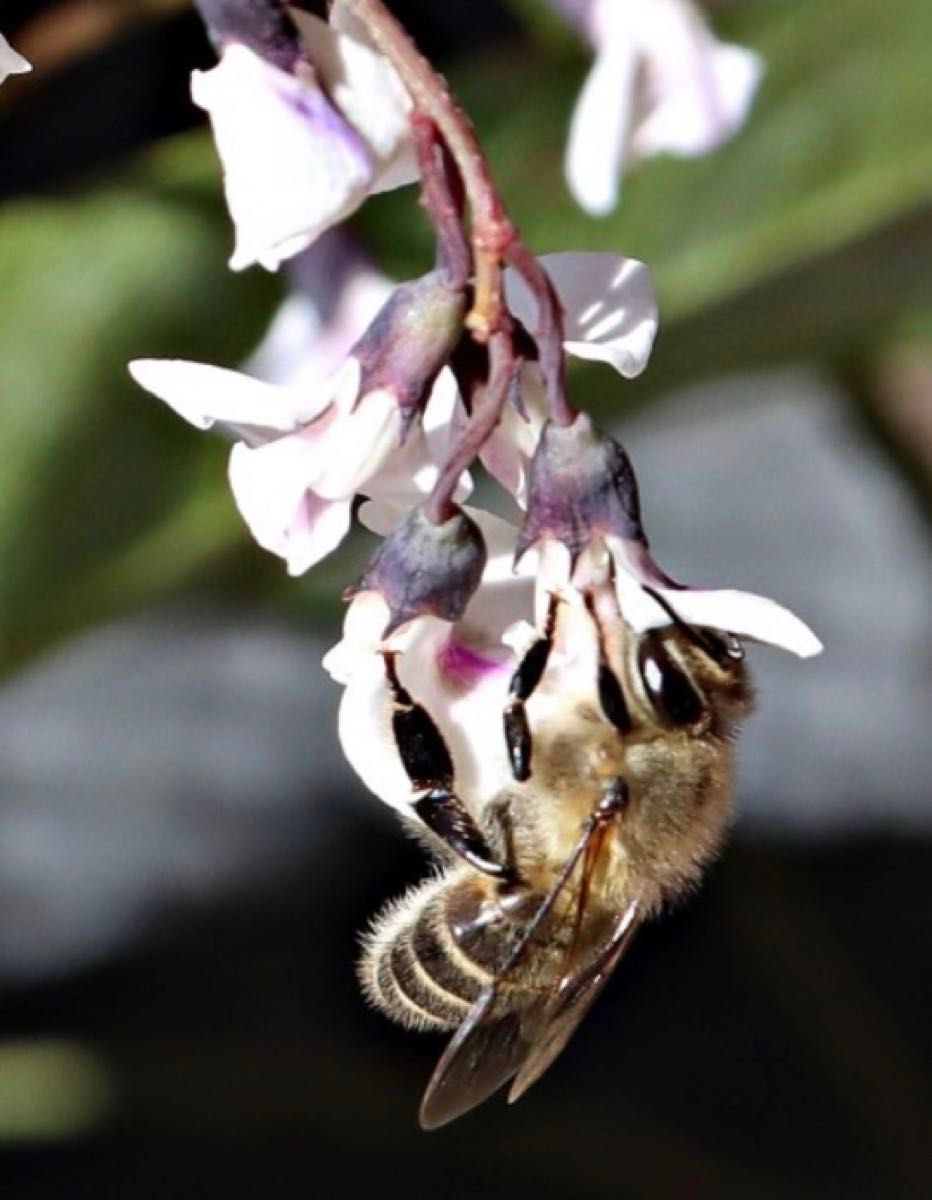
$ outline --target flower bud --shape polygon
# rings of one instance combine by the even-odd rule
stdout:
[[[376,391],[387,391],[395,397],[403,415],[403,431],[407,429],[424,404],[440,370],[449,360],[462,334],[467,301],[463,290],[450,287],[439,272],[433,272],[397,287],[351,352],[362,366],[360,396]]]
[[[581,412],[570,426],[559,426],[550,421],[544,427],[530,467],[527,514],[517,541],[515,561],[542,538],[551,538],[562,543],[568,548],[573,565],[594,536],[611,537],[646,548],[647,540],[642,527],[637,483],[628,455],[620,443],[594,428],[588,415]]]
[[[371,560],[362,579],[343,594],[347,600],[363,592],[376,591],[382,594],[389,606],[389,620],[381,636],[386,637],[414,617],[428,615],[452,622],[459,619],[480,582],[487,556],[484,540],[477,524],[460,509],[442,524],[433,524],[421,509],[415,509],[384,541]]]
[[[297,30],[290,18],[282,0],[197,0],[197,5],[218,52],[227,43],[235,43],[247,47],[267,62],[290,72],[302,53],[302,44]]]

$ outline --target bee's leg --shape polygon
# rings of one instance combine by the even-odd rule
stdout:
[[[592,593],[587,593],[585,598],[586,606],[596,628],[599,648],[599,659],[597,685],[600,704],[605,716],[621,733],[626,734],[631,732],[633,724],[623,690],[617,674],[609,662],[609,655],[606,644],[606,635]]]
[[[500,878],[508,877],[510,868],[497,861],[485,837],[470,814],[454,791],[454,769],[450,752],[437,725],[423,706],[415,702],[398,680],[394,653],[384,653],[387,678],[393,699],[392,725],[394,737],[403,766],[414,789],[425,794],[411,804],[414,812],[447,846],[478,870]]]
[[[513,816],[509,799],[506,797],[493,802],[483,811],[483,819],[500,857],[506,865],[508,879],[516,884],[519,878],[516,857]]]
[[[544,674],[552,647],[559,598],[554,594],[551,598],[543,634],[528,649],[511,678],[509,686],[509,699],[503,715],[505,738],[513,777],[518,781],[526,781],[530,776],[531,768],[532,740],[525,705],[539,684]]]

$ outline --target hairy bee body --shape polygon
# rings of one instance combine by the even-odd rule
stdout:
[[[423,1099],[420,1122],[429,1129],[454,1119],[512,1079],[510,1099],[518,1098],[552,1064],[605,984],[639,924],[667,900],[691,887],[720,845],[729,820],[733,731],[751,703],[739,645],[725,636],[675,625],[672,630],[628,638],[616,654],[603,642],[597,689],[575,695],[534,695],[528,705],[533,737],[529,762],[519,755],[517,776],[483,804],[461,793],[457,831],[471,826],[502,869],[484,870],[461,860],[439,835],[427,834],[440,862],[439,874],[394,902],[376,919],[363,945],[359,977],[370,1001],[393,1019],[420,1030],[456,1030]]]
[[[449,873],[422,885],[383,914],[368,941],[361,974],[367,996],[381,1009],[410,1028],[442,1030],[458,1027],[487,987],[491,985],[503,960],[518,942],[543,897],[524,889],[512,891],[468,868],[453,868]],[[543,953],[536,962],[535,974],[544,987],[569,946],[570,930],[558,913],[541,938]],[[524,975],[514,997],[517,1007],[523,994],[534,995],[535,978]],[[586,933],[594,938],[597,926],[608,928],[607,913],[589,915]]]
[[[514,782],[473,815],[490,843],[513,868],[507,882],[450,859],[438,845],[441,873],[389,906],[376,920],[364,946],[359,975],[369,999],[392,1018],[412,1028],[441,1030],[461,1027],[485,992],[496,987],[501,1002],[518,1015],[561,978],[570,962],[587,963],[610,942],[620,915],[636,903],[640,919],[694,883],[721,843],[730,815],[733,722],[749,707],[749,693],[741,663],[717,664],[674,630],[654,650],[663,655],[667,673],[680,672],[702,702],[691,721],[671,720],[634,665],[622,666],[630,727],[621,732],[587,696],[562,697],[559,704],[535,713],[533,773],[526,783]],[[583,868],[558,883],[586,822],[613,780],[625,781],[625,809],[601,833]],[[553,900],[516,969],[507,969],[511,954],[550,895]]]

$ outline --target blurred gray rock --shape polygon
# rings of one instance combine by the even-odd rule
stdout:
[[[336,689],[323,683],[320,667],[323,644],[259,619],[250,624],[209,614],[177,617],[165,614],[131,620],[81,637],[6,686],[0,696],[0,978],[34,978],[84,963],[141,934],[159,914],[221,898],[307,858],[326,838],[341,780],[354,790],[335,737]]]
[[[320,669],[321,654],[337,633],[317,638],[262,619],[203,614],[142,616],[83,636],[32,668],[0,691],[0,980],[35,979],[92,961],[135,939],[159,915],[214,901],[327,851],[349,804],[367,801],[339,752],[335,718],[338,690]],[[754,835],[834,836],[932,826],[930,707],[932,599],[927,536],[904,489],[846,419],[842,404],[812,376],[786,374],[733,381],[672,399],[621,430],[640,476],[647,525],[659,560],[673,576],[695,584],[732,585],[774,596],[796,610],[823,638],[826,654],[806,663],[769,648],[752,651],[761,702],[742,742],[739,796],[742,829]]]

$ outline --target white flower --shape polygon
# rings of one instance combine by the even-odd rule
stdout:
[[[32,70],[31,64],[11,47],[8,41],[0,33],[0,84],[10,75],[26,73]]]
[[[229,265],[238,270],[257,262],[271,270],[313,242],[321,233],[352,213],[371,192],[410,182],[416,177],[408,129],[409,98],[392,67],[365,42],[306,14],[292,13],[307,53],[290,72],[264,60],[252,49],[231,40],[222,46],[220,63],[209,71],[192,73],[192,99],[209,113],[223,168],[227,203],[236,228],[236,247]]]
[[[657,300],[648,268],[639,261],[614,254],[569,252],[541,256],[540,260],[553,283],[564,311],[564,349],[573,357],[610,364],[625,378],[637,377],[647,365],[658,326]],[[482,452],[482,460],[487,469],[522,506],[526,501],[527,469],[549,409],[538,368],[529,364],[522,367],[520,392],[524,413],[519,413],[513,404],[508,404],[498,427]],[[506,294],[511,311],[528,327],[534,328],[535,303],[528,288],[516,271],[506,271]]]
[[[458,397],[455,381],[447,370],[440,373],[421,421],[414,423],[401,445],[402,414],[394,394],[379,388],[360,395],[361,367],[351,356],[336,373],[313,389],[271,385],[234,371],[197,363],[166,360],[137,360],[129,365],[134,379],[202,430],[219,423],[239,438],[230,453],[229,478],[236,502],[258,544],[283,558],[291,575],[300,575],[336,548],[350,528],[352,500],[358,491],[383,500],[391,507],[410,506],[430,490],[447,455]]]
[[[336,371],[397,286],[374,268],[342,231],[330,231],[287,264],[291,290],[280,306],[262,341],[242,367],[246,373],[266,382],[298,388],[313,388]]]
[[[482,582],[456,626],[432,616],[422,616],[408,622],[383,642],[382,633],[389,615],[387,604],[378,592],[364,592],[349,604],[342,641],[327,654],[323,665],[345,689],[340,705],[339,733],[346,756],[365,784],[384,801],[409,816],[413,790],[399,757],[391,732],[392,697],[387,684],[382,650],[396,650],[398,678],[440,726],[457,766],[457,787],[470,796],[494,794],[509,769],[500,724],[508,685],[515,663],[514,651],[502,641],[506,629],[532,612],[534,592],[533,567],[523,567],[518,575],[512,572],[515,527],[489,514],[470,509],[468,514],[480,525],[489,555]]]
[[[571,579],[568,552],[554,542],[526,555],[515,571],[512,564],[517,529],[501,519],[469,508],[483,533],[489,554],[481,585],[456,625],[428,616],[416,617],[382,640],[389,608],[377,592],[364,592],[351,601],[342,639],[323,660],[327,670],[345,689],[340,708],[339,731],[345,754],[365,784],[385,802],[411,818],[415,795],[398,753],[391,729],[393,698],[386,678],[383,651],[396,652],[395,666],[401,685],[428,711],[444,736],[455,764],[457,791],[479,810],[512,781],[501,724],[512,673],[541,628],[553,595],[560,599],[558,631],[545,675],[534,695],[536,716],[558,715],[570,695],[594,695],[600,651],[584,592],[595,593],[598,604],[607,600],[634,634],[671,624],[671,608],[679,620],[767,642],[804,657],[818,653],[821,644],[798,618],[771,600],[740,591],[683,589],[667,580],[654,588],[669,608],[646,592],[644,569],[629,558],[624,548],[594,545],[581,556]]]
[[[617,204],[620,176],[626,164],[662,151],[684,157],[702,154],[727,140],[745,121],[763,68],[759,56],[746,48],[718,42],[692,0],[577,0],[571,12],[597,51],[595,61],[584,84],[571,121],[565,164],[568,184],[579,205],[595,216],[609,213]]]

